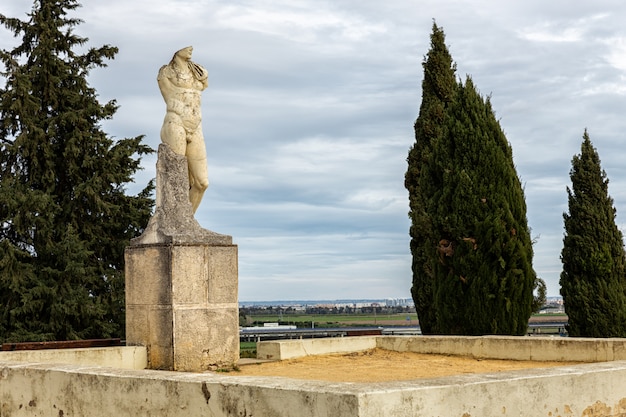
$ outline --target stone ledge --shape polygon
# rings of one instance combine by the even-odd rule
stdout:
[[[122,369],[145,369],[147,366],[147,353],[145,347],[133,346],[119,346],[117,347],[83,348],[73,349],[61,349],[31,350],[0,352],[0,362],[11,361],[26,363],[64,364],[111,367]]]
[[[215,417],[246,416],[298,417],[398,417],[431,416],[540,416],[553,415],[622,416],[626,409],[626,398],[622,388],[626,376],[626,361],[587,364],[555,368],[457,376],[409,381],[366,384],[362,383],[333,383],[272,377],[240,377],[235,374],[197,373],[182,373],[166,371],[130,370],[87,366],[0,362],[0,396],[2,416],[23,417],[37,415],[63,415],[99,417],[119,415],[146,416],[188,416],[209,415]]]
[[[365,350],[377,347],[394,351],[468,356],[480,359],[528,360],[543,361],[563,361],[598,362],[626,360],[626,338],[603,339],[593,338],[532,337],[518,336],[361,336],[359,337],[345,337],[275,341],[265,341],[257,344],[257,358],[262,359],[282,360],[317,354],[331,354]]]

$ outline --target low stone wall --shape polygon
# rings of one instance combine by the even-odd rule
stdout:
[[[487,374],[461,375],[440,378],[378,383],[334,383],[273,377],[246,377],[217,373],[190,373],[82,365],[21,362],[9,362],[4,354],[0,358],[0,417],[48,416],[59,417],[149,416],[274,417],[395,417],[441,416],[479,417],[500,416],[568,416],[605,417],[626,415],[626,361],[610,361],[544,369],[535,369]],[[453,349],[481,356],[491,350],[516,356],[520,351],[536,360],[542,348],[567,359],[590,357],[616,358],[623,354],[624,341],[620,339],[606,339],[516,338],[483,337],[479,338],[438,338],[398,337],[333,338],[304,340],[298,349],[320,353],[340,349],[345,352],[350,345],[364,351],[371,345],[402,350],[426,349],[432,353],[454,353]],[[301,341],[280,342],[295,352],[294,344]],[[586,356],[576,351],[590,351]]]
[[[147,366],[147,353],[145,347],[135,346],[129,346],[127,347],[107,347],[95,348],[61,349],[28,350],[12,351],[6,351],[0,352],[0,362],[9,362],[59,364],[64,364],[113,367],[123,369],[145,369]]]
[[[273,341],[265,341],[257,343],[257,358],[267,360],[283,360],[296,358],[310,355],[333,354],[345,353],[368,350],[377,347],[377,337],[373,336],[360,336],[358,337],[341,337],[291,340]]]
[[[190,373],[148,370],[130,370],[96,367],[83,367],[71,365],[57,365],[0,363],[0,416],[5,417],[116,417],[121,416],[144,417],[184,417],[188,416],[233,417],[280,417],[357,416],[359,407],[358,394],[353,388],[346,391],[329,389],[326,383],[287,380],[278,378],[250,378],[226,376],[218,373]]]
[[[465,356],[482,359],[499,359],[522,360],[596,362],[626,360],[626,339],[617,338],[607,339],[547,337],[514,337],[492,336],[470,337],[448,336],[365,336],[323,339],[310,339],[261,342],[257,344],[257,359],[285,360],[309,355],[330,354],[368,350],[377,347],[387,350]]]
[[[377,337],[377,347],[390,350],[423,353],[434,353],[463,356],[468,356],[480,359],[495,359],[549,361],[602,362],[607,361],[626,360],[626,339],[617,338],[605,339],[554,337],[513,337],[493,336],[471,337],[445,336],[422,336],[405,338],[391,337]]]

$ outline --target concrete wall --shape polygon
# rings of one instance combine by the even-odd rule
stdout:
[[[447,336],[364,336],[360,337],[352,337],[261,342],[257,344],[257,358],[262,359],[285,360],[310,355],[329,354],[368,350],[376,347],[388,350],[466,356],[477,358],[549,361],[569,361],[594,362],[626,360],[626,339],[615,338],[609,339],[547,337],[511,337],[493,336],[471,337]]]
[[[10,362],[8,361],[27,363],[68,364],[94,366],[104,366],[125,369],[145,369],[147,366],[147,353],[145,347],[133,346],[126,347],[113,347],[70,349],[54,349],[11,351],[6,351],[0,352],[0,362]]]
[[[361,397],[359,417],[394,416],[432,416],[487,417],[506,416],[541,417],[570,417],[574,416],[595,417],[626,417],[626,391],[624,384],[626,373],[626,361],[581,365],[559,368],[527,370],[489,374],[468,375],[385,385],[379,384]]]
[[[626,361],[536,370],[529,370],[480,375],[468,375],[411,381],[370,384],[317,382],[275,378],[243,377],[212,373],[183,373],[147,370],[143,371],[69,365],[52,365],[0,362],[0,417],[81,417],[142,416],[273,417],[394,417],[443,416],[476,417],[503,416],[578,416],[595,417],[624,416],[626,412]]]
[[[212,373],[187,373],[147,370],[142,371],[101,368],[80,367],[71,365],[40,365],[9,363],[0,363],[0,417],[116,417],[120,416],[145,417],[184,417],[188,416],[225,417],[280,417],[284,416],[313,417],[321,416],[346,417],[358,415],[358,396],[354,392],[328,391],[327,384],[271,378],[253,378],[233,377]]]
[[[464,375],[408,381],[376,383],[334,383],[273,377],[241,377],[235,373],[188,373],[150,370],[120,369],[118,359],[104,366],[41,363],[44,359],[53,361],[72,360],[68,353],[55,357],[56,352],[8,352],[0,354],[0,417],[50,416],[55,417],[153,416],[262,417],[407,417],[432,416],[486,417],[493,416],[626,417],[626,361],[611,361],[545,369],[532,369],[488,374]],[[272,342],[285,345],[276,351],[283,356],[299,351],[306,354],[369,349],[373,346],[438,353],[470,352],[480,356],[491,351],[510,356],[526,355],[530,359],[561,357],[568,360],[586,358],[617,358],[624,354],[624,339],[503,338],[361,337]],[[126,352],[126,348],[101,348],[107,350]],[[76,358],[85,354],[76,349]],[[11,362],[25,360],[38,362]]]
[[[423,353],[437,353],[453,355],[468,356],[478,358],[549,361],[567,361],[596,362],[622,360],[626,360],[626,339],[616,338],[611,339],[547,337],[484,336],[480,337],[438,336],[400,337],[387,337],[383,336],[377,338],[377,347],[390,350]]]
[[[362,336],[364,337],[342,337],[311,339],[306,339],[275,341],[266,341],[257,343],[257,359],[283,360],[290,359],[311,355],[343,353],[368,350],[377,347],[377,341],[376,337]]]

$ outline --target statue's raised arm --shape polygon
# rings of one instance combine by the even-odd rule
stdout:
[[[201,92],[208,87],[208,73],[206,69],[191,61],[193,48],[189,46],[176,52],[170,62],[160,68],[157,79],[160,90],[166,104],[166,113],[161,132],[161,141],[169,146],[174,152],[187,158],[189,175],[189,197],[194,214],[197,209],[208,186],[208,173],[205,146],[201,123]]]

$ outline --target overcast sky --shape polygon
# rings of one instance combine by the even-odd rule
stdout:
[[[403,184],[407,153],[414,140],[413,126],[421,100],[422,60],[428,50],[433,19],[442,27],[460,78],[469,73],[483,95],[491,95],[494,108],[512,148],[519,175],[525,187],[529,222],[535,240],[534,269],[548,283],[548,295],[559,295],[560,255],[571,158],[580,151],[583,131],[587,128],[608,176],[621,230],[626,229],[626,151],[623,145],[626,126],[626,3],[619,0],[576,2],[561,0],[472,0],[248,0],[84,0],[75,15],[85,21],[75,32],[89,39],[88,46],[115,45],[121,50],[107,68],[93,70],[89,79],[103,102],[115,98],[120,107],[114,119],[103,124],[106,133],[118,138],[146,135],[146,142],[156,150],[165,107],[156,82],[157,71],[179,48],[194,45],[194,60],[209,69],[209,87],[203,94],[203,128],[207,146],[210,186],[196,215],[203,228],[230,235],[239,247],[239,277],[240,301],[271,300],[410,297],[411,276],[409,243],[408,196]],[[0,14],[25,18],[33,3],[27,0],[2,0]],[[133,193],[155,175],[156,156],[144,159]],[[0,27],[0,48],[10,48],[20,42]]]

